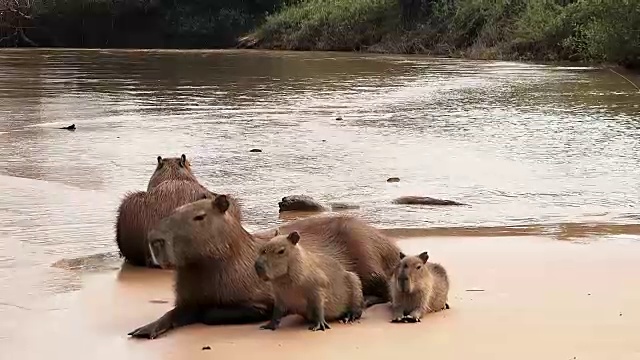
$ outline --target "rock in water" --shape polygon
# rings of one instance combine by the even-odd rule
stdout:
[[[355,204],[341,203],[332,203],[331,206],[332,210],[351,210],[358,209],[361,207],[360,206]]]
[[[397,198],[393,201],[394,204],[413,205],[424,205],[447,206],[458,206],[467,205],[462,203],[450,200],[433,198],[429,197],[419,196],[405,196]]]
[[[292,211],[326,211],[325,207],[309,196],[305,195],[290,195],[282,198],[278,205],[279,205],[279,212]]]

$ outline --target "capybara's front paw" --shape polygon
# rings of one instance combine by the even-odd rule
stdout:
[[[324,320],[320,320],[322,321],[319,321],[310,327],[309,326],[309,330],[314,331],[324,331],[330,329],[332,329],[331,328],[328,323]]]
[[[128,335],[135,338],[154,339],[156,338],[168,330],[169,329],[163,329],[158,327],[155,322],[150,324],[146,325],[130,332]]]
[[[394,317],[391,321],[393,323],[401,323],[405,322],[405,318],[402,316],[398,317]]]
[[[416,323],[421,322],[421,318],[419,316],[415,315],[409,315],[404,318],[405,321],[409,323]]]
[[[278,322],[270,321],[268,323],[261,326],[260,325],[260,329],[265,330],[270,330],[274,331],[279,327],[279,323]]]

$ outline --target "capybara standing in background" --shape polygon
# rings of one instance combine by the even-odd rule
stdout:
[[[212,198],[215,194],[209,191],[199,183],[192,171],[186,156],[184,154],[179,158],[163,158],[159,156],[157,167],[149,181],[148,191],[140,191],[127,193],[118,208],[115,227],[116,241],[121,254],[126,261],[134,265],[155,267],[160,265],[152,258],[147,240],[148,231],[161,219],[169,214],[176,208],[185,204],[207,197]],[[231,213],[239,217],[241,213],[240,207],[236,200],[232,200]]]
[[[149,241],[153,244],[159,242],[172,242],[176,271],[175,288],[176,298],[175,307],[157,320],[128,333],[134,337],[152,339],[172,329],[198,322],[211,325],[218,324],[231,324],[267,321],[272,314],[274,301],[270,284],[259,279],[254,264],[259,255],[258,248],[264,241],[253,236],[246,231],[237,217],[231,214],[229,196],[217,195],[214,200],[204,199],[182,206],[166,217],[149,233]],[[377,230],[358,219],[346,216],[304,219],[284,226],[298,232],[304,246],[326,246],[343,255],[343,265],[347,270],[355,272],[363,283],[363,295],[372,299],[367,306],[388,300],[380,296],[389,296],[389,284],[384,275],[388,268],[391,272],[400,261],[400,249]],[[367,286],[362,279],[368,279]]]
[[[422,317],[427,313],[440,311],[449,307],[447,303],[449,287],[449,280],[446,270],[440,264],[428,262],[429,256],[426,251],[417,256],[407,256],[402,258],[392,277],[392,303],[393,315],[392,322],[420,322]]]
[[[299,244],[301,239],[299,233],[294,231],[286,235],[278,235],[261,246],[255,264],[256,272],[261,279],[271,283],[275,302],[271,320],[260,329],[276,330],[279,326],[282,318],[289,314],[301,315],[312,324],[308,329],[313,331],[331,329],[327,321],[340,320],[347,322],[353,322],[361,317],[364,306],[361,281],[355,273],[347,271],[342,264],[348,261],[343,253],[333,247],[311,242],[304,245]]]

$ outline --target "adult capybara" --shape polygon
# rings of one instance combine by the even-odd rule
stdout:
[[[148,234],[150,255],[154,264],[164,269],[174,268],[176,263],[173,241],[174,241],[173,236],[157,228],[155,229],[151,229]],[[253,239],[259,242],[266,242],[277,235],[277,229],[266,229],[252,233],[251,235]],[[226,195],[231,203],[230,208],[227,212],[237,212],[234,216],[239,220],[241,217],[240,213],[241,209],[236,203],[235,205],[232,196]],[[216,194],[213,194],[206,197],[211,199],[215,198]]]
[[[155,229],[148,234],[152,250],[156,248],[155,243],[159,242],[172,244],[175,264],[175,307],[156,321],[130,332],[131,336],[152,339],[174,328],[198,322],[212,325],[254,322],[267,320],[273,309],[273,300],[270,285],[259,279],[254,269],[254,263],[258,253],[258,246],[263,242],[253,238],[241,225],[240,221],[229,213],[230,204],[228,196],[218,195],[212,200],[204,199],[179,207],[169,216],[161,220]]]
[[[207,197],[213,198],[214,194],[201,185],[196,178],[184,153],[180,158],[164,158],[158,157],[158,164],[148,184],[148,191],[130,192],[126,194],[117,211],[115,227],[116,241],[121,254],[127,262],[137,266],[145,266],[156,267],[161,265],[151,257],[147,240],[148,232],[159,220],[168,215],[176,208],[185,204]],[[235,199],[231,199],[231,213],[235,216],[241,217],[240,204]]]
[[[428,262],[429,256],[426,251],[417,256],[407,256],[402,258],[392,277],[392,303],[393,315],[392,322],[420,322],[423,315],[449,308],[447,302],[449,287],[449,280],[446,270],[440,264]]]
[[[182,206],[161,221],[149,235],[152,250],[156,242],[172,243],[176,269],[175,288],[176,297],[175,308],[157,320],[128,333],[134,337],[152,339],[174,328],[198,322],[206,324],[227,324],[255,322],[268,320],[273,311],[274,301],[270,285],[257,277],[254,264],[259,254],[258,249],[265,241],[255,238],[244,229],[239,219],[229,213],[230,201],[226,195],[218,195],[212,200],[204,199]],[[284,228],[292,228],[299,233],[305,244],[331,247],[338,253],[345,254],[343,266],[348,270],[355,272],[363,283],[363,295],[371,298],[367,306],[389,300],[389,282],[385,276],[387,269],[390,273],[400,260],[400,251],[391,241],[383,236],[375,229],[355,218],[341,216],[339,217],[306,219],[287,224]],[[362,279],[367,279],[367,286]]]
[[[163,158],[160,156],[157,157],[157,163],[156,168],[148,183],[147,191],[151,190],[165,181],[175,180],[199,183],[192,171],[190,163],[184,153],[178,158]]]
[[[299,243],[301,239],[299,233],[295,231],[285,235],[278,235],[261,246],[255,264],[256,272],[261,279],[271,283],[274,296],[274,310],[270,321],[260,329],[276,330],[279,326],[282,318],[289,314],[301,315],[312,324],[308,329],[313,331],[331,329],[327,321],[338,320],[353,322],[361,317],[364,306],[361,281],[355,273],[346,270],[342,264],[348,261],[344,253],[323,243],[307,242],[303,245]]]

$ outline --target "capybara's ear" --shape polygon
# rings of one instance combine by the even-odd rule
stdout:
[[[274,234],[274,238],[275,237],[280,235],[279,229],[276,229]]]
[[[399,257],[401,260],[406,257],[406,253],[405,255],[404,253],[400,251],[399,253]]]
[[[185,167],[187,159],[185,154],[182,154],[180,160],[180,165],[181,167]]]
[[[213,201],[213,205],[220,213],[224,214],[228,209],[230,205],[228,199],[226,195],[222,194],[215,197]]]
[[[204,193],[203,192],[199,200],[209,199],[213,199],[218,195],[216,194],[208,191]]]
[[[298,232],[296,231],[294,231],[290,233],[289,234],[287,237],[291,244],[295,245],[299,242],[300,238],[300,236]]]
[[[158,156],[157,159],[158,164],[161,164],[162,162],[162,157],[160,156]]]
[[[426,263],[428,261],[429,257],[429,255],[427,251],[426,251],[424,252],[423,252],[419,255],[417,256],[424,262],[422,263]]]

